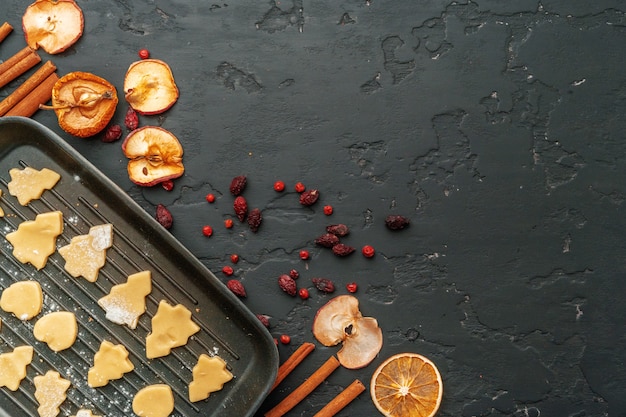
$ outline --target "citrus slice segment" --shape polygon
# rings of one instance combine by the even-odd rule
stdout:
[[[378,410],[386,417],[432,417],[437,413],[442,399],[443,391],[443,385],[441,375],[433,362],[421,355],[414,353],[402,353],[393,356],[384,361],[376,370],[371,378],[370,393],[373,401]]]

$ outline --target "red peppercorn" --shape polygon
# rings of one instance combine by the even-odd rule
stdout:
[[[307,250],[301,250],[299,253],[299,255],[300,259],[305,260],[309,259],[310,254],[309,253]]]
[[[375,254],[375,249],[370,245],[366,245],[362,247],[362,254],[367,258],[372,258]]]
[[[211,193],[210,193],[206,195],[206,201],[209,203],[213,203],[215,200],[215,195]]]
[[[299,272],[295,269],[291,269],[289,273],[289,276],[294,280],[299,278]]]
[[[358,285],[354,282],[350,282],[352,283],[348,283],[346,286],[347,291],[351,293],[355,293],[357,291],[358,287]]]
[[[330,216],[333,212],[333,207],[330,205],[325,205],[323,209],[325,215]]]
[[[299,295],[301,299],[305,300],[309,298],[309,293],[308,289],[304,288],[300,288],[298,292]]]
[[[230,257],[231,262],[235,264],[238,263],[239,259],[239,255],[235,254],[231,254]]]
[[[297,182],[294,187],[296,192],[300,193],[304,192],[306,188],[304,184],[301,182]]]
[[[143,48],[138,51],[138,56],[142,59],[148,59],[150,55],[148,49]]]
[[[233,227],[234,223],[232,219],[228,219],[224,220],[224,225],[227,229],[231,229]]]
[[[174,182],[171,180],[166,180],[161,183],[162,187],[167,191],[171,191],[174,187]]]
[[[283,344],[289,344],[291,340],[290,336],[285,334],[282,334],[280,337],[280,342]]]
[[[203,232],[204,236],[210,237],[213,233],[213,230],[211,226],[209,225],[204,225],[202,229],[202,234]]]
[[[284,191],[285,187],[285,183],[284,182],[279,180],[274,183],[273,187],[275,191],[280,192]]]
[[[234,269],[230,266],[227,265],[222,268],[222,272],[226,275],[229,276],[233,275],[234,271]]]

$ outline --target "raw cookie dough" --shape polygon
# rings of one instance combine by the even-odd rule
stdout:
[[[192,370],[193,380],[189,385],[189,400],[192,402],[200,401],[209,397],[210,393],[221,390],[226,382],[229,382],[233,377],[232,373],[226,369],[226,362],[218,356],[211,357],[205,354],[201,354],[197,363]]]
[[[39,199],[45,190],[53,188],[60,179],[60,175],[54,171],[47,168],[41,170],[37,170],[31,167],[27,167],[22,170],[14,168],[9,171],[12,180],[8,184],[8,189],[9,193],[17,198],[19,203],[23,206],[27,205],[32,200]]]
[[[77,321],[74,313],[66,311],[60,311],[47,314],[38,320],[35,324],[33,330],[34,337],[38,340],[46,343],[50,349],[56,352],[67,349],[73,345],[76,339],[78,331]]]
[[[91,227],[88,234],[73,237],[68,245],[62,247],[58,250],[60,255],[64,258],[66,262],[64,267],[66,271],[76,278],[80,276],[84,277],[87,281],[92,282],[96,281],[100,270],[104,265],[106,261],[106,250],[112,246],[113,236],[113,228],[111,224],[104,224]]]
[[[6,238],[13,246],[13,255],[21,262],[25,264],[29,262],[39,270],[45,266],[48,258],[56,249],[56,239],[63,231],[63,217],[61,211],[54,211],[40,214],[36,216],[35,220],[22,222],[18,227],[17,231],[7,234]]]
[[[200,327],[191,320],[191,313],[187,308],[180,304],[173,307],[163,299],[159,304],[158,309],[155,315],[152,319],[152,331],[146,338],[146,355],[148,359],[160,357],[168,355],[172,348],[182,346],[186,344],[189,337],[199,331]]]
[[[130,329],[135,329],[137,325],[139,317],[145,312],[146,308],[145,298],[151,291],[151,275],[150,271],[143,271],[129,276],[126,283],[116,285],[112,287],[109,294],[98,300],[98,304],[106,311],[106,318],[115,323],[122,325],[126,324]]]
[[[66,398],[66,393],[72,383],[65,379],[61,378],[59,373],[55,371],[49,371],[44,375],[39,375],[34,378],[35,392],[35,397],[40,405],[37,410],[40,417],[56,417],[59,413],[59,408]]]
[[[103,341],[98,352],[94,356],[94,366],[88,370],[88,383],[91,388],[101,387],[107,385],[109,381],[121,378],[124,374],[133,370],[134,366],[128,358],[129,354],[126,348],[122,345],[113,345],[111,342]]]
[[[83,409],[81,409],[77,411],[76,415],[70,416],[73,417],[103,417],[101,416],[100,416],[92,414],[91,410]]]
[[[0,308],[5,311],[13,314],[21,320],[29,320],[39,314],[41,310],[43,302],[43,293],[40,284],[35,281],[19,281],[4,289],[0,298]]]
[[[20,382],[26,377],[26,368],[32,361],[34,349],[30,346],[21,346],[16,348],[11,352],[0,354],[0,387],[6,386],[10,391],[16,391],[19,387]]]
[[[154,384],[146,387],[137,392],[133,400],[132,405],[133,412],[140,417],[167,417],[174,411],[174,397],[171,389],[168,385],[162,384]]]

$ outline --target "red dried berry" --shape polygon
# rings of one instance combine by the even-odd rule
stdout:
[[[173,222],[173,218],[171,212],[162,204],[158,204],[156,207],[156,219],[164,228],[169,229],[172,227]]]
[[[353,293],[357,292],[358,286],[355,282],[351,282],[346,285],[346,288],[348,292]]]
[[[312,278],[312,282],[317,289],[322,292],[327,293],[331,293],[335,291],[335,287],[333,282],[331,280],[324,278]]]
[[[283,274],[279,276],[278,281],[279,286],[283,291],[292,296],[295,296],[297,291],[297,286],[295,280],[288,275],[287,274]]]
[[[309,298],[309,293],[308,289],[304,288],[300,288],[302,289],[299,289],[298,294],[301,299],[305,300]]]
[[[375,254],[375,250],[373,246],[369,245],[366,245],[362,247],[362,253],[364,257],[368,258],[372,258]]]
[[[213,203],[215,200],[215,195],[211,193],[210,193],[205,196],[207,203]]]
[[[237,196],[241,195],[247,184],[247,177],[243,175],[242,175],[234,177],[231,181],[231,183],[229,188],[230,192],[233,196]]]
[[[304,205],[305,206],[310,206],[314,204],[318,201],[320,193],[317,189],[310,189],[312,190],[307,190],[301,193],[300,198],[300,204]]]
[[[161,185],[165,191],[172,191],[174,187],[174,182],[171,180],[166,180],[161,183]]]
[[[262,314],[256,314],[256,316],[263,325],[267,328],[271,327],[270,326],[270,320],[269,322],[270,316]]]
[[[320,236],[316,239],[315,240],[315,244],[319,246],[322,246],[327,248],[331,248],[336,245],[340,242],[339,237],[335,235],[330,233],[326,233],[326,234]]]
[[[138,55],[140,59],[147,59],[150,57],[150,53],[149,53],[148,49],[143,48],[138,51]]]
[[[229,276],[233,275],[234,271],[234,269],[230,266],[227,265],[222,268],[222,272],[227,276]]]
[[[125,126],[131,131],[133,131],[138,128],[139,122],[138,115],[136,111],[131,107],[129,106],[124,119]]]
[[[410,221],[407,217],[399,215],[388,215],[385,219],[385,223],[387,227],[391,230],[401,230],[409,226]]]
[[[227,287],[236,295],[240,297],[246,297],[247,295],[246,291],[242,283],[236,279],[232,279],[227,282]]]
[[[285,183],[284,182],[279,180],[274,183],[273,187],[275,191],[280,192],[284,191],[285,187]]]
[[[203,225],[202,231],[203,235],[208,237],[212,236],[213,232],[213,230],[211,226],[209,225],[205,225],[204,227]]]
[[[286,335],[287,334],[282,334],[280,337],[280,342],[283,344],[289,344],[291,340],[290,336]]]
[[[325,205],[323,209],[324,214],[328,216],[332,215],[333,213],[333,207],[330,205]]]
[[[335,255],[342,257],[347,256],[351,254],[355,251],[355,248],[351,246],[341,243],[338,244],[332,247],[332,250]]]
[[[310,256],[309,251],[305,250],[301,250],[299,253],[299,255],[300,259],[305,260],[309,259]]]
[[[326,231],[339,237],[343,237],[349,234],[349,228],[344,224],[334,224],[326,227]]]
[[[248,207],[246,199],[242,196],[238,196],[234,201],[233,205],[234,211],[236,215],[240,222],[244,221],[248,213]]]
[[[231,219],[226,219],[225,221],[224,219],[224,224],[225,228],[229,229],[233,227],[233,220]]]
[[[295,269],[291,269],[289,273],[289,276],[294,279],[294,280],[299,278],[299,272]]]
[[[254,208],[249,212],[247,221],[249,226],[250,230],[255,233],[257,232],[261,224],[262,220],[262,214],[260,209],[256,208]]]
[[[295,191],[299,193],[300,193],[304,192],[306,188],[304,184],[301,182],[297,182],[294,187]]]
[[[120,125],[115,124],[109,126],[106,131],[103,138],[102,137],[102,142],[108,143],[116,141],[120,139],[122,135],[122,129]]]
[[[235,264],[238,263],[239,259],[239,255],[235,254],[231,254],[230,257],[231,262]]]

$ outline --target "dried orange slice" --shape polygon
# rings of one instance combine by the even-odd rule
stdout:
[[[144,59],[131,64],[125,76],[124,83],[124,90],[126,99],[132,108],[141,114],[148,115],[158,114],[164,112],[174,105],[179,96],[179,92],[169,65],[163,61],[156,59]]]
[[[118,100],[116,89],[110,82],[91,73],[76,71],[67,74],[59,79],[52,88],[52,106],[39,106],[44,109],[53,109],[57,116],[60,127],[67,132],[75,136],[84,137],[92,136],[104,129],[114,115]]]
[[[82,11],[74,0],[38,0],[27,7],[22,19],[22,23],[26,41],[29,46],[34,49],[40,47],[49,54],[57,54],[64,51],[76,42],[82,36],[84,25],[84,19]]]
[[[443,393],[443,385],[441,375],[433,362],[421,355],[413,353],[402,353],[393,356],[384,361],[376,370],[371,378],[370,393],[373,401],[378,410],[386,417],[433,417],[439,409]]]

